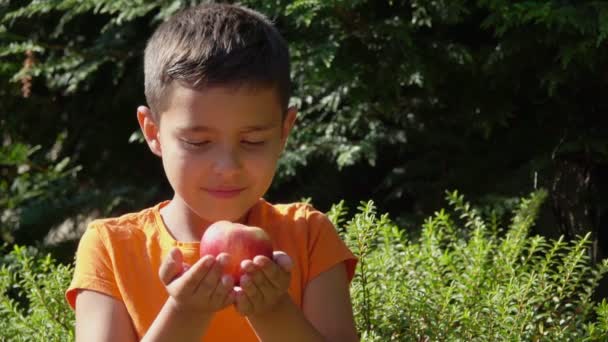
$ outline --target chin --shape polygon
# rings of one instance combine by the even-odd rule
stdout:
[[[211,222],[214,222],[222,220],[226,220],[232,222],[236,222],[240,220],[247,212],[247,210],[210,210],[206,209],[202,211],[200,216]]]
[[[251,199],[238,198],[226,200],[220,200],[205,196],[201,198],[192,198],[188,205],[195,214],[206,221],[213,222],[224,220],[232,222],[237,222],[246,215],[251,208],[253,206],[258,202],[259,198]]]

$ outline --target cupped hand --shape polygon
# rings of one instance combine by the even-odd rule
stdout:
[[[254,315],[271,311],[287,293],[291,278],[292,260],[288,255],[281,251],[274,251],[272,260],[265,256],[257,256],[252,260],[245,260],[241,262],[241,268],[245,273],[240,280],[240,288],[236,288],[236,296],[234,305],[239,313],[245,316]]]
[[[223,253],[215,257],[208,255],[204,256],[191,266],[184,263],[182,252],[177,248],[173,248],[161,265],[159,271],[159,276],[167,291],[176,310],[192,312],[194,314],[209,314],[222,309],[234,303],[236,294],[234,290],[234,281],[230,275],[222,275],[222,270],[227,263],[229,256]]]

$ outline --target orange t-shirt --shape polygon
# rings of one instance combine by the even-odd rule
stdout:
[[[149,328],[169,296],[158,276],[159,266],[171,249],[176,246],[182,251],[185,263],[192,264],[199,258],[199,242],[177,242],[168,231],[160,215],[160,209],[170,201],[166,201],[136,213],[131,213],[120,217],[93,221],[82,236],[76,255],[76,263],[73,280],[66,292],[66,298],[71,307],[75,307],[76,295],[79,289],[93,290],[113,297],[123,302],[131,318],[137,334],[141,338]],[[288,291],[293,301],[300,307],[307,284],[321,273],[342,262],[346,265],[349,282],[353,278],[357,260],[338,235],[333,225],[324,214],[305,204],[273,205],[261,199],[251,208],[246,224],[263,228],[272,239],[273,249],[286,252],[294,262]],[[258,341],[247,321],[231,306],[216,313],[204,337],[204,341]]]

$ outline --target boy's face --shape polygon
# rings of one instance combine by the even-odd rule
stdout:
[[[236,221],[242,218],[253,204],[267,191],[274,175],[277,162],[296,117],[295,109],[289,109],[284,119],[275,90],[271,88],[256,89],[215,87],[199,91],[175,85],[172,91],[166,111],[159,114],[160,125],[151,120],[149,108],[143,107],[138,108],[138,119],[151,150],[162,158],[164,169],[175,194],[174,200],[182,201],[190,210],[202,219],[211,222],[223,219]]]

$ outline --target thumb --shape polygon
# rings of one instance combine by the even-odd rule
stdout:
[[[274,251],[273,254],[273,258],[274,262],[278,264],[285,272],[289,272],[292,270],[293,266],[293,262],[291,258],[285,252],[281,251]]]
[[[183,256],[179,248],[173,248],[162,263],[159,269],[159,277],[163,284],[169,285],[172,281],[175,278],[188,268],[186,264],[183,263]]]

